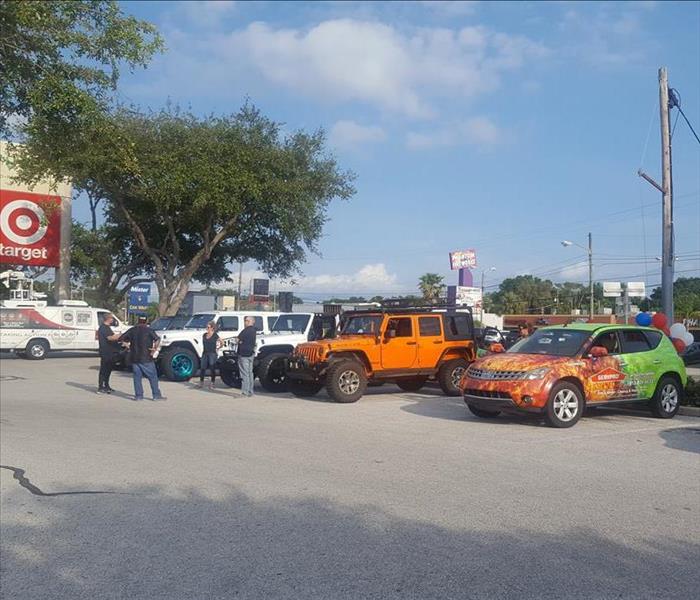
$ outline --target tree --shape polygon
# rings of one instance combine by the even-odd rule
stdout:
[[[444,277],[434,273],[426,273],[419,278],[419,283],[418,287],[422,294],[424,300],[429,303],[436,303],[442,296],[445,289]]]
[[[87,190],[103,199],[107,223],[127,228],[130,238],[143,256],[159,292],[159,314],[175,314],[193,279],[207,284],[225,279],[231,262],[254,260],[271,276],[287,277],[298,271],[309,250],[314,253],[326,219],[325,212],[332,198],[348,199],[353,193],[353,173],[340,171],[334,159],[326,155],[323,130],[310,134],[300,131],[283,138],[278,125],[247,104],[236,115],[199,117],[169,107],[154,114],[122,109],[113,114],[106,114],[73,133],[59,146],[41,135],[30,135],[26,145],[14,151],[15,162],[23,179],[34,180],[45,175],[70,178],[78,190]]]
[[[123,226],[104,225],[94,230],[90,229],[75,221],[72,228],[71,247],[71,280],[87,291],[91,301],[100,306],[115,310],[131,286],[137,283],[151,281],[152,267],[144,255],[130,237],[129,230]]]
[[[499,312],[521,314],[527,313],[536,314],[551,311],[555,304],[554,286],[550,280],[542,280],[531,275],[522,275],[514,278],[509,278],[502,281],[497,292],[492,294],[492,301],[495,309]]]
[[[145,66],[154,53],[162,49],[163,43],[154,26],[125,15],[116,1],[43,1],[0,1],[0,63],[3,67],[0,82],[0,134],[10,133],[12,121],[37,119],[36,127],[53,130],[56,135],[71,128],[91,113],[101,112],[108,103],[118,80],[120,67],[123,63],[131,70],[138,66]]]
[[[678,317],[687,318],[700,310],[700,277],[692,277],[688,278],[678,278],[674,283],[673,293],[674,301],[674,309]],[[662,310],[662,304],[661,287],[657,287],[652,292],[650,297],[651,301],[649,309],[658,311]]]

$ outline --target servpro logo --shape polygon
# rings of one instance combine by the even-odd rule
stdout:
[[[590,378],[592,381],[598,383],[617,382],[622,381],[626,378],[625,374],[613,368],[607,368]]]
[[[0,262],[33,265],[55,266],[59,265],[60,215],[58,208],[60,204],[60,198],[24,192],[0,190]]]

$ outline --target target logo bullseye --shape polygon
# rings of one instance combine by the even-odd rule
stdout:
[[[44,211],[35,203],[28,200],[14,200],[3,207],[0,213],[0,226],[8,239],[17,244],[24,245],[34,244],[45,237],[47,230],[47,220]]]
[[[60,262],[60,208],[61,198],[59,197],[14,190],[0,189],[0,262],[17,265],[21,264],[28,265],[58,266]]]

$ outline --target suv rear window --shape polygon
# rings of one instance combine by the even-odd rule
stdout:
[[[628,353],[645,352],[650,350],[650,345],[644,333],[640,330],[621,330],[622,346],[622,352],[626,354]]]
[[[441,332],[440,323],[439,317],[419,317],[419,330],[420,336],[440,336]]]
[[[449,340],[472,339],[472,326],[470,316],[467,314],[445,314],[442,316],[444,325],[444,333],[445,339]]]
[[[234,316],[221,316],[218,322],[218,330],[223,331],[239,331],[239,321],[238,317]]]
[[[643,332],[647,339],[649,343],[651,349],[655,349],[660,343],[662,338],[662,333],[657,331],[645,330]]]

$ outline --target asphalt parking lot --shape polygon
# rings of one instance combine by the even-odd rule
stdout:
[[[436,388],[409,394],[392,385],[374,388],[355,405],[332,404],[323,393],[309,401],[282,394],[243,398],[227,387],[201,392],[190,384],[162,383],[167,402],[132,402],[130,375],[115,373],[112,384],[119,392],[109,397],[94,394],[98,363],[95,356],[56,358],[35,362],[5,357],[0,359],[1,588],[3,598],[552,598],[696,598],[700,578],[700,419],[686,416],[662,422],[641,411],[599,410],[570,430],[553,430],[534,420],[510,417],[487,422],[472,417],[459,398],[444,398]]]

